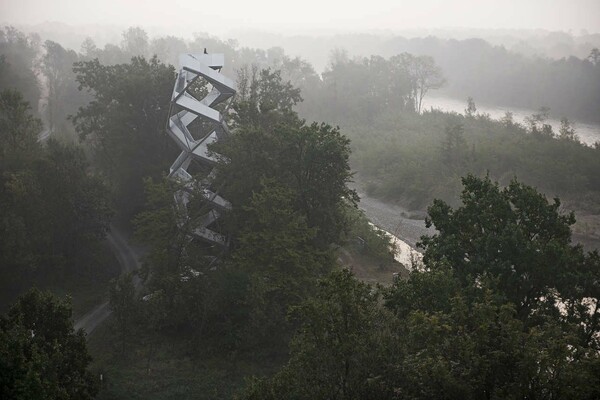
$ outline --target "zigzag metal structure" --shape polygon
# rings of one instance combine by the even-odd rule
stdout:
[[[224,60],[224,54],[182,54],[179,59],[180,69],[177,75],[172,95],[168,122],[166,130],[182,150],[170,169],[169,177],[183,183],[183,189],[175,193],[175,201],[182,217],[179,222],[180,226],[187,222],[189,218],[187,208],[192,190],[199,185],[199,191],[207,205],[208,212],[195,221],[193,234],[200,239],[223,246],[227,246],[227,239],[224,235],[208,228],[219,218],[220,213],[231,208],[230,203],[209,189],[211,178],[214,172],[215,158],[208,150],[207,145],[226,138],[229,132],[222,114],[214,107],[227,101],[225,110],[227,110],[236,92],[235,83],[220,73]],[[193,160],[213,168],[207,178],[199,182],[194,180],[188,170]],[[208,93],[203,99],[199,100],[190,93],[191,86],[201,78],[210,85]],[[198,124],[201,128],[198,133]]]

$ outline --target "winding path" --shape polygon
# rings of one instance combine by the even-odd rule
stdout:
[[[110,231],[107,236],[107,240],[121,267],[122,273],[127,273],[135,271],[140,267],[139,256],[133,248],[129,245],[125,236],[122,232],[112,225]],[[78,319],[74,325],[75,330],[83,329],[89,336],[111,313],[109,302],[105,301]],[[141,285],[141,281],[138,275],[134,275],[133,281],[137,291]]]

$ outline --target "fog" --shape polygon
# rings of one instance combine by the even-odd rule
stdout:
[[[0,398],[123,399],[395,399],[560,398],[600,399],[600,21],[600,0],[305,0],[301,1],[103,0],[0,0]]]
[[[154,32],[184,35],[207,31],[221,35],[237,29],[257,29],[282,33],[312,33],[360,31],[388,31],[395,32],[408,29],[455,28],[516,29],[538,29],[571,31],[576,34],[583,30],[590,32],[600,32],[600,2],[596,0],[464,0],[456,1],[434,0],[411,1],[389,0],[375,0],[363,2],[305,0],[301,2],[285,2],[272,0],[213,2],[186,0],[163,1],[149,0],[104,0],[63,0],[51,1],[29,0],[1,0],[0,5],[0,24],[30,25],[56,21],[72,25],[109,25],[122,26],[139,25]]]

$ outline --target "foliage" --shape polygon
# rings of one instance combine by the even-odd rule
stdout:
[[[127,220],[140,210],[143,203],[143,177],[160,177],[175,157],[177,152],[175,146],[165,133],[164,126],[167,117],[174,74],[173,68],[160,63],[155,57],[149,60],[140,57],[133,57],[130,64],[103,65],[97,60],[79,62],[74,65],[80,87],[90,92],[94,98],[87,106],[81,107],[73,119],[78,133],[90,144],[93,150],[94,162],[99,165],[115,188],[118,211],[120,216]]]
[[[122,33],[122,41],[121,46],[125,53],[134,56],[140,56],[144,57],[148,56],[148,50],[149,44],[148,35],[142,28],[138,27],[130,27]]]
[[[145,316],[134,323],[145,331],[188,338],[194,352],[208,352],[206,342],[210,341],[216,349],[230,349],[238,345],[246,332],[245,327],[248,323],[247,295],[248,279],[246,272],[230,268],[228,264],[216,263],[215,256],[222,256],[221,252],[191,238],[192,221],[184,226],[177,226],[177,216],[172,193],[179,188],[175,183],[165,178],[157,183],[147,178],[145,183],[147,200],[146,209],[135,218],[136,236],[151,249],[144,259],[142,274],[146,279],[145,285],[147,294],[138,311]]]
[[[315,296],[293,310],[293,314],[303,322],[291,345],[291,358],[287,365],[269,381],[252,380],[241,398],[246,399],[378,399],[390,397],[393,393],[393,388],[387,385],[384,376],[388,358],[393,357],[393,324],[388,313],[380,307],[379,294],[366,284],[356,280],[348,270],[334,272],[320,283]]]
[[[566,118],[561,118],[561,125],[559,129],[558,136],[560,139],[567,140],[578,141],[578,138],[574,127],[572,123]]]
[[[553,318],[546,318],[537,327],[526,328],[527,323],[517,318],[513,304],[505,302],[492,291],[474,293],[467,288],[462,289],[451,271],[426,271],[406,282],[397,282],[387,306],[395,310],[403,310],[404,322],[398,334],[406,355],[398,363],[396,369],[399,379],[397,394],[402,398],[446,398],[450,399],[505,398],[593,398],[598,392],[598,381],[593,377],[598,367],[598,356],[593,348],[581,346],[576,334],[577,324],[566,326]],[[412,305],[400,293],[411,293],[418,301],[416,305]],[[438,289],[445,290],[441,296],[436,293]],[[432,298],[443,302],[427,302]]]
[[[157,335],[151,341],[142,330],[134,336],[124,358],[120,346],[115,348],[114,344],[119,339],[107,325],[99,327],[89,339],[88,346],[94,358],[93,369],[103,374],[102,388],[96,398],[100,400],[120,399],[125,398],[134,400],[153,399],[161,400],[174,399],[220,400],[231,399],[235,391],[244,386],[244,377],[256,373],[270,373],[285,361],[286,353],[281,353],[276,356],[256,348],[246,353],[237,353],[234,357],[226,348],[222,351],[214,343],[202,342],[200,347],[206,351],[200,357],[194,356],[196,349],[191,348],[191,343],[178,337]],[[220,334],[224,336],[229,334],[226,326],[219,326]]]
[[[75,332],[72,325],[70,305],[68,301],[60,300],[49,294],[32,289],[20,298],[7,314],[0,319],[0,394],[2,398],[13,399],[47,398],[60,399],[93,399],[98,391],[98,383],[87,368],[91,360],[86,348],[85,336],[82,330]]]
[[[91,175],[82,151],[70,145],[65,145],[51,139],[43,148],[36,141],[41,125],[40,121],[31,116],[28,105],[16,91],[4,91],[0,96],[0,123],[6,151],[1,152],[0,199],[0,273],[2,280],[13,290],[20,287],[21,280],[29,281],[32,276],[62,278],[75,272],[84,270],[88,267],[79,263],[96,250],[99,242],[105,235],[112,212],[107,188],[99,178]]]
[[[125,352],[127,342],[129,342],[133,333],[132,327],[138,316],[138,308],[136,302],[136,297],[135,288],[131,274],[124,274],[117,279],[112,281],[112,285],[109,294],[109,304],[114,317],[115,327],[118,336],[122,344],[122,351]]]
[[[327,271],[332,261],[312,243],[317,229],[308,227],[306,217],[293,207],[294,195],[290,190],[279,186],[275,182],[263,180],[260,191],[254,192],[248,204],[243,207],[240,217],[243,224],[237,233],[238,243],[232,254],[233,262],[238,269],[246,272],[250,278],[251,302],[254,308],[251,312],[254,328],[271,335],[282,330],[289,304],[296,304],[310,294],[315,278]]]
[[[40,120],[32,115],[30,106],[28,102],[23,100],[22,94],[15,90],[7,89],[0,92],[0,139],[3,144],[0,154],[0,164],[3,172],[11,170],[25,163],[28,158],[32,155],[36,155],[40,150],[37,140],[37,136],[41,132],[42,124]]]
[[[300,99],[297,89],[283,81],[279,72],[252,70],[241,73],[240,96],[234,106],[234,130],[229,140],[212,147],[221,159],[213,189],[233,203],[233,209],[225,215],[225,227],[232,240],[231,252],[225,254],[203,243],[189,239],[195,218],[190,218],[187,224],[178,227],[172,196],[177,184],[147,181],[147,209],[136,217],[137,233],[152,247],[145,264],[149,273],[149,299],[162,332],[185,334],[195,346],[202,347],[201,342],[209,340],[219,348],[237,349],[251,343],[266,342],[283,344],[289,327],[285,320],[287,306],[298,303],[309,296],[318,276],[328,272],[334,260],[329,245],[339,240],[347,225],[343,209],[348,201],[353,202],[356,194],[345,186],[350,177],[348,162],[348,142],[338,131],[325,124],[305,125],[290,108]],[[192,192],[191,209],[202,208],[196,199],[202,197]]]
[[[465,110],[465,115],[469,117],[472,117],[476,115],[477,109],[476,105],[472,97],[469,96],[467,99],[467,107]]]
[[[464,128],[460,123],[453,126],[445,126],[445,139],[442,143],[441,154],[442,161],[446,168],[448,173],[454,174],[458,173],[460,175],[464,169],[464,164],[468,162],[468,158],[466,146],[466,141],[464,137]]]
[[[46,150],[37,160],[30,160],[31,165],[7,172],[2,177],[3,189],[1,193],[1,200],[4,206],[4,217],[2,246],[6,250],[5,254],[8,258],[2,265],[18,273],[27,272],[18,268],[32,268],[46,266],[46,272],[52,273],[52,267],[65,267],[74,268],[75,256],[83,253],[105,235],[112,212],[106,188],[100,180],[87,174],[85,160],[79,150],[50,141]]]
[[[254,65],[250,68],[246,66],[238,71],[238,94],[236,100],[233,123],[246,128],[253,127],[268,129],[273,129],[272,125],[278,122],[274,117],[277,111],[282,114],[282,117],[292,118],[292,107],[302,100],[299,89],[293,87],[290,82],[284,82],[281,75],[281,71],[272,71],[268,68],[258,71],[258,66]]]
[[[382,263],[394,261],[395,247],[387,233],[373,225],[368,219],[362,210],[348,206],[345,210],[349,226],[349,230],[345,238],[348,243],[357,243],[361,252],[368,255],[377,262]]]
[[[432,58],[427,56],[416,56],[406,53],[399,54],[386,59],[380,56],[372,56],[368,58],[361,58],[349,59],[345,52],[334,53],[330,67],[323,73],[323,94],[314,100],[319,104],[319,108],[315,110],[315,115],[332,120],[357,122],[363,120],[373,121],[379,109],[409,110],[420,113],[425,95],[431,90],[440,88],[444,83],[441,71]]]
[[[175,190],[179,189],[175,183],[165,178],[157,182],[145,177],[144,182],[146,201],[144,210],[137,215],[133,221],[136,228],[135,234],[138,239],[149,246],[151,250],[145,260],[153,266],[153,278],[162,279],[163,275],[171,273],[167,266],[171,264],[177,264],[176,260],[180,257],[181,245],[187,232],[181,230],[177,223],[177,216],[175,211],[173,194]]]
[[[421,113],[424,97],[429,91],[441,88],[445,83],[445,78],[443,77],[441,68],[437,66],[432,56],[414,56],[407,53],[403,53],[398,56],[391,58],[390,61],[399,65],[402,72],[407,75],[410,85],[410,98],[412,102],[412,107],[417,113]]]
[[[234,209],[226,216],[226,225],[233,238],[232,262],[235,267],[247,272],[249,279],[251,319],[260,332],[279,331],[287,326],[284,316],[289,305],[297,304],[309,295],[317,278],[328,271],[333,263],[330,244],[339,243],[349,227],[344,208],[355,206],[356,193],[347,187],[351,175],[348,163],[349,142],[339,131],[326,124],[305,124],[291,109],[300,99],[298,91],[283,81],[279,73],[267,69],[258,74],[254,71],[240,86],[241,97],[234,106],[237,129],[227,142],[215,146],[215,151],[222,156],[215,185],[232,204]]]
[[[60,44],[47,40],[43,46],[45,51],[40,63],[40,67],[41,71],[44,76],[48,92],[46,99],[45,119],[49,130],[57,133],[67,128],[67,117],[76,112],[78,107],[88,102],[88,95],[77,90],[77,84],[73,70],[73,64],[78,61],[79,57],[75,51],[64,49]]]
[[[587,280],[598,273],[597,254],[585,255],[581,246],[572,246],[570,226],[576,221],[573,214],[563,215],[559,214],[560,202],[557,198],[550,205],[545,197],[530,187],[513,180],[508,187],[501,189],[488,178],[482,179],[469,176],[463,179],[462,206],[454,211],[444,201],[436,200],[429,209],[428,225],[434,225],[440,234],[423,238],[424,262],[433,269],[440,265],[450,265],[457,279],[463,284],[479,285],[488,288],[514,306],[518,317],[525,319],[532,318],[545,310],[553,310],[553,317],[558,311],[556,302],[570,304],[582,304],[586,297],[596,297],[598,288]],[[594,313],[589,321],[582,316],[592,338],[597,328]]]
[[[222,156],[216,183],[224,195],[234,206],[231,229],[235,230],[236,210],[247,204],[253,191],[259,190],[262,181],[266,178],[289,189],[293,194],[294,207],[306,217],[308,226],[317,228],[315,242],[323,246],[336,241],[345,228],[340,209],[344,201],[356,202],[356,194],[346,186],[351,176],[348,160],[349,156],[349,141],[338,130],[326,124],[305,124],[290,108],[300,99],[298,92],[287,83],[282,82],[280,74],[264,70],[260,76],[252,75],[249,82],[241,84],[241,99],[234,105],[237,130],[226,143],[216,145],[214,150]]]
[[[342,204],[346,199],[352,202],[357,198],[354,192],[345,186],[351,175],[348,163],[349,149],[349,142],[338,130],[324,124],[320,125],[314,123],[308,126],[294,125],[281,125],[274,131],[250,129],[242,130],[223,146],[218,149],[219,153],[232,161],[219,168],[219,182],[223,182],[223,193],[234,205],[243,205],[254,190],[258,188],[263,178],[273,179],[293,191],[294,197],[294,207],[299,210],[306,216],[309,226],[318,228],[315,242],[323,246],[336,241],[345,228],[341,213]]]
[[[13,89],[21,93],[26,101],[35,107],[34,112],[37,112],[37,105],[41,95],[39,85],[35,74],[36,60],[39,51],[40,43],[39,35],[26,35],[13,27],[8,26],[0,30],[0,90]]]
[[[407,280],[397,279],[390,288],[373,288],[356,280],[346,271],[335,272],[322,283],[316,295],[296,309],[301,324],[292,342],[290,362],[271,378],[252,379],[239,397],[244,399],[307,398],[353,399],[359,398],[396,399],[562,398],[593,399],[600,393],[600,371],[598,314],[600,257],[597,253],[584,254],[579,246],[571,246],[569,226],[573,221],[572,216],[559,214],[558,202],[551,204],[533,189],[517,182],[502,190],[488,179],[470,177],[464,178],[463,205],[455,210],[438,200],[430,208],[430,219],[440,231],[436,236],[422,238],[425,249],[424,267],[411,273]]]
[[[392,110],[384,110],[373,124],[343,124],[342,129],[352,141],[352,155],[351,162],[354,169],[360,172],[360,181],[369,182],[368,193],[373,196],[396,201],[402,200],[414,208],[423,208],[435,198],[441,198],[452,204],[457,204],[460,187],[460,177],[469,173],[481,175],[486,173],[506,186],[514,176],[523,182],[536,187],[550,196],[558,196],[569,201],[587,196],[596,196],[600,189],[600,159],[596,150],[573,140],[560,140],[554,137],[554,132],[542,133],[545,122],[536,123],[535,131],[513,121],[510,115],[497,122],[479,114],[473,117],[437,111],[426,111],[420,116],[406,112],[402,113]]]

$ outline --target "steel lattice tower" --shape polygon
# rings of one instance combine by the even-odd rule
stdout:
[[[177,74],[171,101],[168,121],[166,130],[181,149],[181,153],[170,168],[169,177],[182,183],[184,187],[175,194],[176,205],[182,217],[179,222],[180,226],[188,221],[189,217],[187,208],[192,192],[196,187],[206,203],[208,212],[193,222],[194,226],[193,232],[194,236],[209,242],[223,246],[227,246],[227,237],[208,228],[219,218],[220,213],[231,208],[230,203],[209,189],[214,172],[214,167],[217,161],[213,155],[209,154],[207,146],[228,136],[229,132],[223,116],[229,107],[236,92],[234,81],[222,75],[220,71],[224,64],[224,54],[181,54],[179,60],[180,68]],[[201,181],[196,181],[188,171],[192,160],[212,168],[207,177]],[[208,94],[199,101],[190,91],[196,90],[191,86],[200,79],[208,84]],[[225,103],[223,114],[214,108],[221,103]]]

